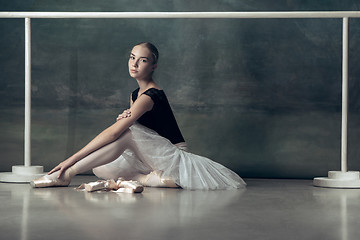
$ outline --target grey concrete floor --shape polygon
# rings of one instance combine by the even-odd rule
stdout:
[[[18,184],[0,183],[0,239],[14,239],[29,240],[48,239],[52,240],[61,239],[140,239],[249,239],[253,240],[262,239],[294,239],[355,240],[360,239],[360,189],[329,189],[313,187],[311,180],[245,179],[248,184],[247,190],[221,191],[189,191],[177,189],[146,188],[142,194],[114,193],[90,193],[77,191],[73,188],[81,183],[95,180],[94,176],[76,176],[70,187],[39,189],[33,189],[27,184]]]

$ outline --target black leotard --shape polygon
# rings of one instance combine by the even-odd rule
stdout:
[[[152,109],[141,116],[137,121],[141,124],[155,131],[160,135],[168,139],[174,144],[185,142],[177,123],[169,103],[167,98],[163,90],[155,89],[156,88],[151,88],[142,93],[149,96],[153,100],[154,104]],[[132,92],[132,101],[135,102],[138,96],[139,88],[138,88]]]

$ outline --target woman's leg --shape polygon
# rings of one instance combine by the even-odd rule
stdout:
[[[74,175],[82,173],[93,169],[99,166],[104,165],[113,161],[119,157],[125,150],[132,147],[132,140],[131,131],[127,130],[115,141],[109,144],[104,146],[96,151],[87,156],[76,163],[71,167],[75,173]]]
[[[118,158],[127,148],[131,148],[134,146],[131,146],[133,142],[130,130],[126,130],[117,140],[107,145],[106,145],[85,157],[77,162],[72,166],[65,171],[61,179],[58,179],[58,172],[55,172],[50,175],[46,175],[39,179],[32,181],[31,184],[34,187],[62,186],[67,186],[70,182],[72,177],[76,175],[90,170],[97,167],[111,162]]]

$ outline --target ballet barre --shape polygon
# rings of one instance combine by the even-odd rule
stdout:
[[[156,18],[160,19],[163,18],[167,19],[176,18],[193,18],[214,19],[218,19],[222,18],[226,19],[245,18],[260,18],[264,19],[269,18],[287,18],[285,19],[294,18],[360,18],[360,11],[294,11],[292,12],[0,12],[0,18],[125,18],[129,19],[134,18],[142,19],[149,18]]]
[[[24,142],[24,166],[12,166],[12,173],[0,173],[0,181],[5,182],[28,182],[39,176],[43,175],[43,167],[39,166],[31,166],[31,18],[98,18],[102,19],[106,18],[139,19],[155,18],[160,19],[259,19],[268,19],[273,18],[283,19],[306,18],[341,18],[343,22],[342,27],[342,113],[341,140],[341,171],[328,171],[328,177],[314,178],[313,182],[315,186],[323,187],[342,188],[360,188],[360,176],[358,171],[348,171],[347,164],[348,102],[348,64],[349,30],[349,18],[360,18],[360,11],[296,11],[292,12],[0,12],[0,18],[25,18],[25,119]]]

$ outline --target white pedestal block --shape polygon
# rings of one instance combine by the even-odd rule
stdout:
[[[44,175],[43,168],[42,166],[28,166],[30,167],[22,166],[12,166],[12,172],[4,172],[0,173],[0,182],[17,183],[27,183],[31,181]]]
[[[314,186],[320,187],[335,188],[360,188],[360,175],[358,171],[350,171],[346,172],[336,171],[329,171],[328,173],[328,177],[322,177],[314,178],[313,182]]]

